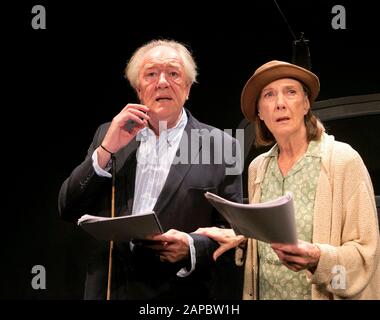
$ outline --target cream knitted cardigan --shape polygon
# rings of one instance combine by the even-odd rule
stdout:
[[[312,299],[380,299],[380,248],[379,231],[373,187],[367,170],[359,154],[347,144],[335,141],[333,136],[322,134],[322,147],[321,172],[319,177],[314,208],[313,229],[313,243],[317,244],[321,251],[321,256],[314,274],[306,271],[312,284]],[[257,299],[258,268],[257,242],[249,238],[245,252],[237,248],[236,255],[237,265],[245,262],[243,300]],[[250,204],[259,202],[261,194],[260,184],[264,177],[269,158],[264,153],[252,161],[249,167],[248,189]]]

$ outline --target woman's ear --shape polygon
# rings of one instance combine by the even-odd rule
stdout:
[[[261,121],[262,119],[263,121],[263,118],[260,112],[259,107],[257,110],[257,114]]]
[[[309,112],[310,108],[310,102],[308,98],[306,98],[306,102],[304,106],[304,115],[305,115]]]

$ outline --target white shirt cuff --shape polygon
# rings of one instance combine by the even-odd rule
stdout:
[[[93,167],[95,171],[98,176],[111,178],[112,176],[108,171],[111,169],[112,165],[112,160],[110,160],[105,168],[103,169],[99,166],[98,161],[97,150],[96,148],[94,152],[92,155],[92,161]]]
[[[181,270],[177,272],[177,276],[180,277],[186,277],[192,273],[195,269],[196,259],[196,253],[194,245],[194,241],[192,237],[190,235],[186,234],[188,238],[189,244],[190,253],[191,265],[191,269],[189,270],[185,267],[181,269]]]

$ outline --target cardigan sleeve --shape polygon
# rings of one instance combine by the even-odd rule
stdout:
[[[340,298],[350,298],[360,293],[369,283],[379,263],[379,231],[373,187],[367,170],[359,154],[351,148],[346,154],[345,160],[340,157],[335,169],[333,181],[332,210],[332,222],[331,238],[340,238],[340,242],[337,246],[333,240],[328,244],[317,244],[321,251],[321,256],[317,267],[311,278],[311,282]],[[342,216],[338,221],[334,215]]]

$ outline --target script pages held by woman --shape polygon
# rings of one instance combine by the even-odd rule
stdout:
[[[237,235],[243,235],[248,238],[252,238],[269,243],[280,243],[297,244],[297,235],[294,210],[293,199],[292,193],[289,192],[277,199],[261,203],[248,204],[244,204],[232,202],[210,192],[206,192],[205,196],[208,200],[224,217],[231,226]]]

